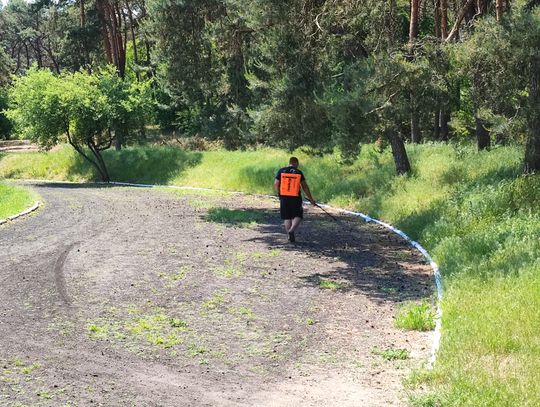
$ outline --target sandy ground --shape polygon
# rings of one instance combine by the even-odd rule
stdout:
[[[7,152],[23,152],[38,151],[37,145],[33,144],[27,140],[10,140],[4,141],[0,140],[0,153]]]
[[[33,188],[44,198],[45,204],[37,213],[0,227],[0,406],[392,406],[407,405],[401,379],[428,359],[431,333],[403,332],[393,327],[393,318],[401,302],[432,297],[433,289],[429,266],[399,239],[379,227],[343,217],[340,225],[316,210],[307,210],[305,222],[294,245],[287,242],[281,228],[275,200],[214,193],[181,192],[174,194],[163,190],[59,184],[33,184]],[[411,353],[407,360],[386,361],[379,352],[388,349],[405,349]]]

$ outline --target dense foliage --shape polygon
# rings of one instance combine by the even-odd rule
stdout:
[[[78,72],[72,74],[68,73],[57,76],[50,71],[31,68],[26,75],[15,78],[10,94],[11,106],[7,113],[8,117],[19,126],[19,133],[34,141],[44,148],[49,149],[61,141],[66,141],[96,168],[104,181],[109,181],[109,174],[100,152],[112,146],[113,139],[135,137],[144,131],[145,118],[147,114],[147,101],[144,84],[129,83],[120,79],[113,69],[102,69],[93,74]],[[88,149],[89,153],[84,151],[84,147]]]
[[[6,81],[7,73],[25,74],[33,64],[60,74],[82,70],[90,73],[107,63],[115,66],[118,76],[129,82],[152,79],[153,85],[152,99],[154,107],[151,123],[180,135],[221,139],[229,149],[261,144],[294,148],[302,146],[315,153],[340,148],[344,161],[356,158],[361,144],[377,140],[392,147],[399,173],[409,172],[410,166],[403,141],[442,140],[476,140],[479,150],[501,143],[517,142],[526,145],[525,170],[531,172],[540,169],[539,91],[540,17],[536,1],[466,0],[405,1],[293,0],[288,2],[249,0],[80,0],[76,1],[40,0],[30,4],[22,0],[10,0],[0,12],[1,43],[0,60],[0,81]]]

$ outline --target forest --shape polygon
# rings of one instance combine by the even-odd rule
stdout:
[[[398,174],[408,173],[411,167],[405,144],[433,141],[477,144],[479,151],[495,145],[515,144],[524,145],[523,171],[528,173],[540,170],[540,20],[537,1],[482,0],[376,1],[324,0],[264,1],[230,0],[174,1],[164,0],[119,0],[39,1],[9,0],[0,11],[0,76],[1,136],[33,138],[47,149],[67,135],[71,144],[91,161],[105,181],[109,177],[101,156],[102,149],[147,141],[149,128],[159,129],[161,134],[217,140],[228,149],[244,149],[263,145],[293,150],[299,147],[315,155],[338,149],[344,162],[356,159],[363,144],[376,142],[383,148],[390,145]]]

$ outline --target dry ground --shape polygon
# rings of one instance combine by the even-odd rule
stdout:
[[[38,151],[38,147],[34,144],[27,140],[8,140],[6,141],[0,140],[0,153],[9,152],[23,152]]]
[[[165,190],[58,184],[33,184],[46,205],[33,215],[0,228],[0,406],[93,406],[388,406],[405,404],[401,380],[410,369],[428,359],[431,334],[402,331],[393,327],[393,317],[401,301],[431,297],[433,290],[429,266],[399,239],[378,227],[344,217],[339,225],[321,213],[309,209],[296,245],[287,243],[281,229],[276,202],[271,199],[189,191],[173,193]],[[379,350],[404,348],[410,352],[409,360],[385,361]]]

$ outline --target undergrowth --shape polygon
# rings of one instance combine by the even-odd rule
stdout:
[[[411,388],[428,388],[427,393],[412,396],[417,404],[457,406],[540,405],[540,260],[540,176],[521,176],[522,149],[515,147],[498,147],[479,153],[472,148],[440,144],[407,146],[413,168],[412,175],[395,178],[391,154],[388,150],[380,154],[371,146],[364,146],[359,159],[349,165],[340,163],[338,154],[312,158],[295,151],[316,200],[364,212],[396,225],[425,246],[440,265],[444,280],[443,320],[442,343],[435,368]],[[119,152],[107,151],[106,158],[114,180],[177,184],[272,194],[273,178],[277,170],[287,162],[288,153],[270,149],[246,152],[211,151],[203,152],[184,152],[170,148],[136,147]],[[17,178],[48,178],[78,180],[95,180],[95,173],[67,147],[50,153],[9,154],[0,158],[0,177]],[[232,216],[217,216],[216,221],[229,221]]]

